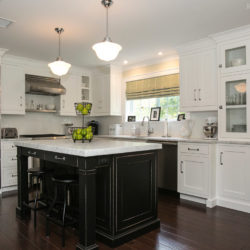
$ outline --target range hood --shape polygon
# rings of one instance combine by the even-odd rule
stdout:
[[[66,89],[60,84],[60,79],[48,77],[39,76],[26,74],[25,77],[25,90],[27,94],[47,95],[53,95],[53,96],[57,95],[61,95],[66,93]]]

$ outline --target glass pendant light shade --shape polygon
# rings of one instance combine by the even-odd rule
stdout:
[[[106,39],[103,42],[97,43],[92,46],[94,47],[92,47],[96,54],[99,59],[105,61],[110,61],[115,60],[122,48],[119,44],[114,43]]]
[[[58,33],[59,37],[59,57],[53,62],[48,64],[48,66],[52,72],[54,74],[60,77],[67,74],[68,73],[71,66],[72,65],[63,61],[60,55],[61,55],[61,33],[65,30],[62,28],[55,28],[55,31]]]
[[[92,48],[95,52],[97,56],[100,60],[107,61],[107,62],[116,59],[116,58],[121,50],[122,50],[122,48],[119,44],[115,43],[113,43],[109,37],[109,31],[108,14],[108,10],[111,5],[112,5],[113,1],[111,0],[102,0],[102,3],[106,9],[106,36],[103,42],[97,43],[92,46]]]
[[[48,64],[48,66],[52,72],[54,74],[60,76],[66,75],[68,72],[71,66],[71,64],[65,62],[59,59],[60,60],[57,60],[53,62]]]

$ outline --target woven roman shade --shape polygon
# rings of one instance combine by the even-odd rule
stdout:
[[[179,95],[180,90],[179,89],[179,74],[170,74],[172,75],[168,75],[157,77],[145,79],[142,80],[130,81],[126,83],[126,94],[127,100],[139,99],[152,98],[156,98],[168,96],[175,96]]]

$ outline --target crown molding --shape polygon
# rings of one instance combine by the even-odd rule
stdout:
[[[177,50],[180,55],[191,54],[207,50],[214,49],[216,48],[216,42],[211,38],[206,38],[202,39],[193,41],[190,42],[177,47]]]
[[[246,25],[232,29],[217,33],[209,35],[210,38],[214,39],[217,43],[221,43],[230,40],[240,40],[243,38],[250,38],[250,25]]]

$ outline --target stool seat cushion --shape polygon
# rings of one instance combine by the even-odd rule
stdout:
[[[33,175],[39,176],[40,175],[44,175],[45,173],[45,171],[39,168],[31,168],[27,170],[27,172]]]
[[[53,176],[52,179],[53,182],[55,182],[63,184],[67,184],[76,183],[77,181],[75,176],[71,175],[56,175],[58,176]]]

